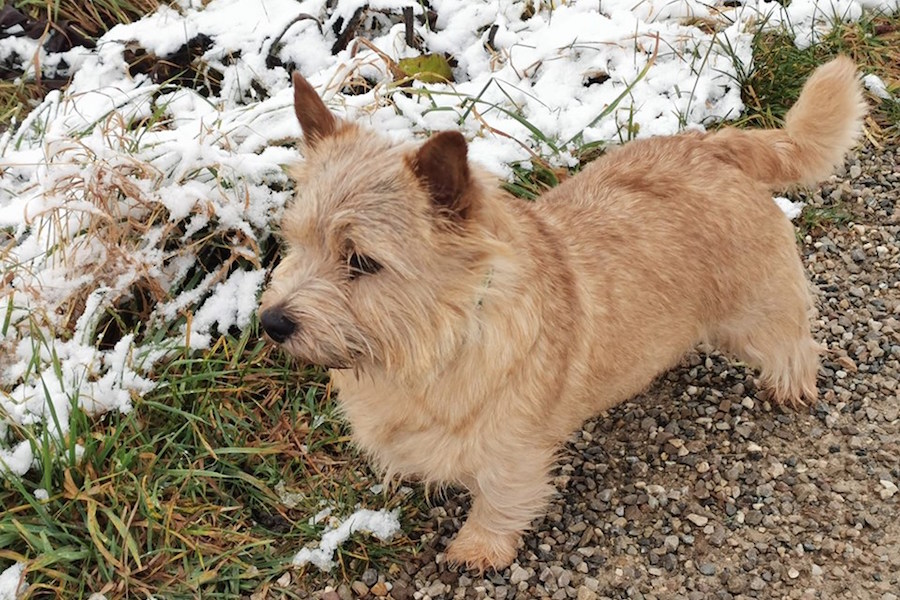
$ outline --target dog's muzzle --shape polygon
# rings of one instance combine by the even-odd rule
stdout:
[[[266,334],[273,340],[278,343],[282,343],[290,337],[297,329],[297,324],[288,317],[284,310],[279,307],[272,307],[260,313],[260,322]]]

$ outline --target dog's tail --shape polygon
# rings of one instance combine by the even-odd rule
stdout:
[[[719,146],[716,150],[717,157],[740,168],[754,178],[767,184],[772,188],[783,188],[797,183],[811,185],[827,177],[843,160],[844,155],[853,147],[862,130],[862,123],[867,109],[855,63],[849,57],[841,56],[819,67],[806,82],[796,103],[788,112],[783,129],[767,130],[751,130],[725,129],[709,137],[709,141]]]

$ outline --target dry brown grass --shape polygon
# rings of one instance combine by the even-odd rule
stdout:
[[[116,24],[131,22],[146,15],[165,3],[158,0],[107,0],[77,1],[31,0],[19,0],[11,4],[27,13],[46,18],[50,29],[64,22],[77,28],[85,37],[96,38]]]

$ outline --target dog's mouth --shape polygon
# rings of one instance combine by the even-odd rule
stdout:
[[[326,369],[331,370],[354,370],[359,369],[364,360],[367,355],[362,351],[351,349],[348,356],[334,356],[327,360],[315,363]]]
[[[283,342],[276,344],[278,345],[300,363],[323,368],[327,370],[340,370],[355,369],[357,366],[356,356],[349,357],[334,355],[322,355],[299,348],[290,338]]]
[[[277,344],[299,362],[307,365],[319,367],[329,370],[341,370],[354,368],[353,361],[344,357],[328,356],[330,357],[319,356],[315,356],[307,352],[297,351],[297,349],[292,347],[291,341],[288,340],[283,343]]]
[[[337,354],[331,356],[314,359],[309,360],[310,364],[314,364],[328,370],[358,370],[365,361],[366,354],[360,351],[351,349],[349,355]]]
[[[334,363],[330,364],[325,364],[319,365],[323,368],[329,370],[344,370],[354,368],[348,363]]]

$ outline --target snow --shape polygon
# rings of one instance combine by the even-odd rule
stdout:
[[[326,519],[330,517],[333,511],[333,507],[326,507],[308,519],[308,524],[312,526],[318,524],[322,522]]]
[[[25,440],[18,443],[11,449],[0,448],[0,474],[10,473],[21,476],[28,472],[34,461],[34,455],[29,441]]]
[[[785,213],[788,218],[792,220],[800,216],[802,209],[805,204],[802,202],[793,202],[787,198],[783,197],[775,197],[774,200],[781,210]]]
[[[24,581],[23,575],[25,567],[25,563],[17,562],[0,573],[0,600],[16,600],[23,596],[28,586]]]
[[[872,94],[881,99],[886,100],[892,99],[892,95],[888,92],[885,84],[881,78],[873,74],[868,74],[863,76],[862,80],[864,85]]]
[[[400,529],[398,517],[399,511],[359,509],[334,528],[326,531],[322,536],[316,549],[303,548],[294,557],[292,563],[296,566],[302,566],[310,563],[326,572],[335,566],[334,555],[338,548],[342,544],[353,534],[358,532],[369,533],[382,541],[389,541]]]
[[[461,129],[470,141],[470,157],[505,177],[514,162],[528,165],[534,150],[558,165],[573,164],[572,151],[580,144],[668,134],[739,116],[743,109],[736,77],[752,66],[751,41],[755,26],[789,27],[798,45],[814,44],[836,20],[857,20],[864,9],[897,12],[899,0],[793,0],[789,6],[755,0],[733,7],[696,0],[573,0],[566,3],[432,0],[438,23],[415,28],[430,52],[448,52],[455,58],[454,83],[393,85],[388,64],[419,53],[406,45],[400,10],[409,6],[419,15],[423,6],[416,0],[341,1],[332,11],[323,0],[182,0],[132,24],[116,26],[91,50],[79,48],[52,55],[27,38],[0,39],[0,62],[30,66],[35,55],[46,73],[74,74],[67,90],[50,92],[22,121],[0,135],[0,247],[4,261],[0,269],[0,412],[7,423],[48,428],[53,435],[65,436],[74,405],[95,414],[131,410],[134,400],[155,387],[154,366],[185,348],[203,350],[222,333],[247,330],[265,279],[259,248],[274,243],[271,232],[292,192],[284,167],[302,158],[290,141],[301,133],[293,113],[289,71],[299,68],[338,115],[365,123],[398,140],[420,139],[438,129]],[[129,72],[125,51],[136,44],[159,57],[178,50],[200,33],[210,39],[201,61],[221,75],[220,86],[203,93]],[[137,296],[152,299],[151,309],[127,330],[105,339],[111,310]],[[0,459],[5,473],[24,475],[34,462],[29,444],[0,436]],[[332,56],[336,28],[367,3],[359,30],[372,45],[353,44]],[[341,92],[346,82],[362,77],[374,83],[373,89],[354,95]],[[865,82],[874,94],[886,93],[884,83],[870,75]],[[211,247],[227,250],[210,264]],[[779,201],[789,215],[799,209]]]

